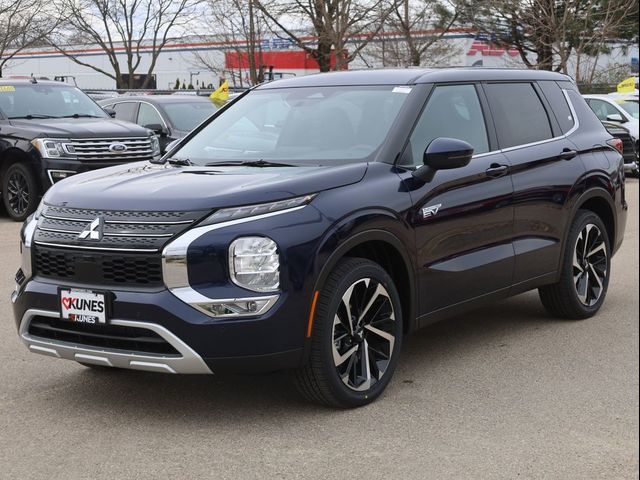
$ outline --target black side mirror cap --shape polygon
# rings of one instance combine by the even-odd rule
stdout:
[[[160,124],[148,124],[143,126],[146,128],[152,131],[156,134],[160,136],[166,136],[168,133],[164,126]]]
[[[438,170],[452,169],[464,167],[468,165],[473,155],[473,147],[467,142],[457,139],[445,137],[438,137],[430,142],[425,151],[423,157],[423,166],[419,167],[413,172],[413,176],[425,182],[430,182]]]

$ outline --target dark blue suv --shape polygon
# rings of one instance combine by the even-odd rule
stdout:
[[[626,219],[623,164],[619,143],[608,134],[567,76],[539,71],[474,69],[408,70],[336,72],[273,82],[247,92],[203,123],[161,160],[114,167],[75,176],[53,185],[21,232],[23,260],[12,299],[19,335],[32,352],[73,360],[91,367],[113,367],[175,373],[249,372],[290,369],[302,393],[311,400],[342,407],[360,406],[374,400],[391,381],[404,335],[433,322],[488,302],[537,288],[549,314],[570,320],[592,317],[603,304],[610,276],[611,257],[622,243]]]

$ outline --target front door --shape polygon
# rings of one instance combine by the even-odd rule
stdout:
[[[467,167],[437,171],[431,182],[423,183],[413,178],[410,171],[404,171],[400,174],[411,194],[414,207],[408,219],[415,232],[420,291],[419,314],[423,315],[510,287],[514,270],[512,185],[508,160],[501,152],[493,151],[485,123],[485,118],[475,84],[435,86],[412,134],[402,161],[405,165],[412,163],[416,167],[422,165],[423,152],[432,140],[439,137],[456,138],[470,143],[474,148],[474,156]]]

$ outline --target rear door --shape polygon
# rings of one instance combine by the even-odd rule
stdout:
[[[492,129],[488,129],[482,97],[474,84],[435,85],[409,140],[400,164],[421,166],[424,151],[431,141],[439,137],[457,138],[469,142],[474,148],[474,157],[465,168],[438,171],[431,182],[423,183],[414,179],[409,170],[401,173],[411,194],[414,205],[409,221],[415,230],[420,292],[420,314],[425,314],[509,287],[512,279],[514,263],[512,241],[513,222],[512,191],[508,160],[502,153],[495,151],[495,140]]]
[[[557,270],[567,221],[564,206],[576,181],[584,170],[577,148],[567,137],[576,124],[573,113],[568,104],[564,94],[555,82],[484,83],[485,89],[496,127],[499,145],[511,163],[514,192],[514,236],[515,262],[514,285],[553,273]]]

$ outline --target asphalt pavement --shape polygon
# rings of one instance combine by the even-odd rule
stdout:
[[[305,403],[281,373],[259,376],[176,376],[128,371],[94,371],[74,363],[30,354],[17,337],[9,297],[18,263],[18,225],[0,217],[0,479],[298,479],[638,479],[638,355],[639,351],[638,256],[638,179],[628,179],[629,221],[623,247],[614,259],[608,299],[597,317],[579,322],[553,320],[545,313],[534,291],[426,328],[407,338],[396,375],[386,393],[374,404],[357,410],[337,411]]]

